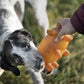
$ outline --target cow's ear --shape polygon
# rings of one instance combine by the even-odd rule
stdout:
[[[20,74],[20,72],[18,68],[14,66],[11,65],[5,57],[4,54],[3,55],[1,51],[1,59],[0,64],[1,68],[8,71],[11,71],[17,76],[21,75]]]

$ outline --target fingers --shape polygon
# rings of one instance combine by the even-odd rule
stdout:
[[[61,24],[61,28],[58,34],[56,40],[55,38],[55,42],[58,42],[61,38],[64,34],[65,36],[65,34],[70,35],[76,32],[76,31],[71,23],[69,18],[61,18],[63,19],[58,19],[57,23],[57,27],[60,28],[59,24],[60,26]]]
[[[58,19],[57,21],[57,25],[56,25],[59,30],[60,30],[58,34],[56,40],[55,38],[55,42],[57,42],[62,39],[60,38],[64,35],[64,31],[65,31],[67,30],[63,30],[65,29],[63,27],[63,25],[65,25],[67,21],[67,18],[63,18],[65,19]]]
[[[57,42],[62,39],[61,38],[64,34],[64,33],[62,29],[61,30],[58,34],[56,40],[55,38],[55,42]]]

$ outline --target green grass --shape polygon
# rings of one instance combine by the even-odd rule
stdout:
[[[58,61],[59,65],[60,65],[58,69],[59,69],[59,71],[58,75],[54,75],[56,74],[49,76],[43,76],[45,81],[45,84],[84,84],[84,42],[83,44],[84,40],[84,35],[78,34],[76,36],[75,34],[74,40],[70,42],[68,49],[71,53],[68,57],[63,56],[63,58]],[[48,0],[48,4],[47,11],[49,19],[50,25],[50,29],[54,27],[56,24],[56,22],[58,18],[71,17],[74,12],[80,5],[81,4],[84,2],[84,0]],[[23,23],[25,28],[32,33],[32,35],[35,41],[39,43],[43,37],[42,38],[42,33],[40,28],[37,23],[34,17],[34,12],[32,10],[31,6],[28,4],[26,4],[26,9]],[[24,67],[19,67],[21,72],[21,75],[18,77],[14,76],[11,72],[5,71],[5,72],[0,78],[0,84],[32,84],[32,81],[27,71]]]

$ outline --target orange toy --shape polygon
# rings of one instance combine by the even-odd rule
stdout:
[[[59,30],[56,28],[51,29],[53,30],[48,30],[47,33],[48,35],[45,37],[44,37],[39,46],[37,51],[41,54],[45,63],[45,66],[48,71],[52,71],[52,69],[54,69],[55,67],[55,69],[59,66],[57,62],[56,61],[60,59],[64,53],[65,56],[68,56],[69,55],[69,51],[66,49],[69,43],[69,40],[70,42],[73,38],[73,35],[64,35],[60,41],[56,42],[55,41],[56,38],[58,33],[59,33]]]

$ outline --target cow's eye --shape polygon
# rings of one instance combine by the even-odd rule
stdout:
[[[30,44],[28,44],[30,43],[26,44],[26,49],[27,51],[30,47]]]

